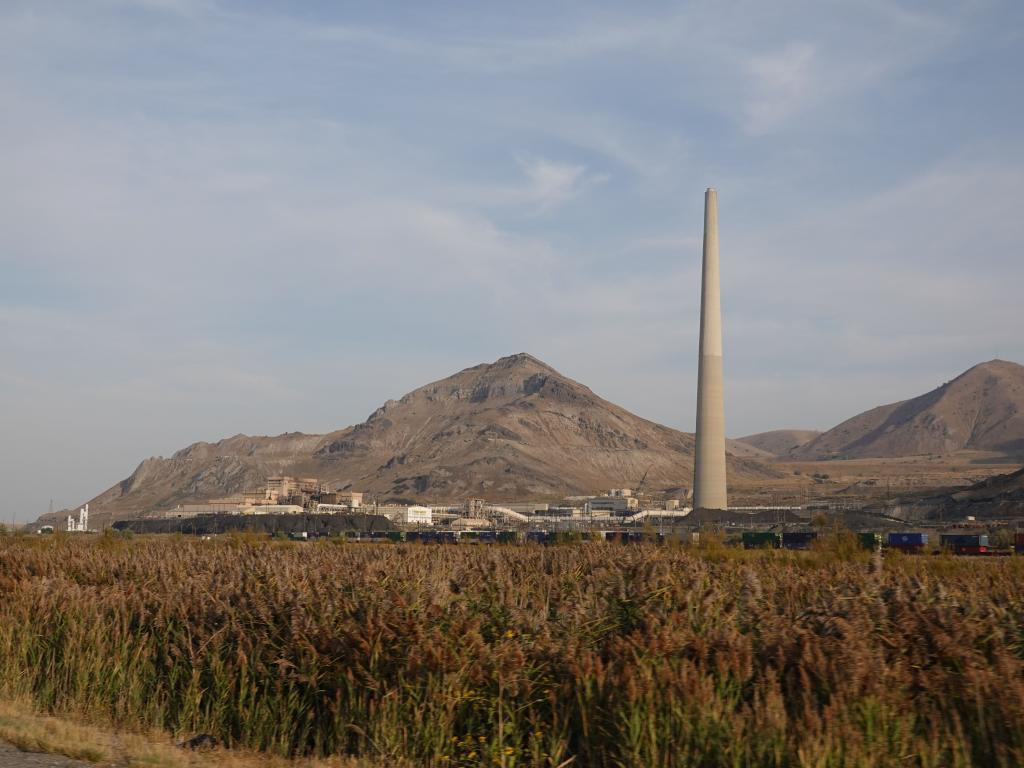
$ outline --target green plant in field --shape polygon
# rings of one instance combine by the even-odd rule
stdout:
[[[1007,527],[1000,527],[990,532],[990,545],[995,548],[1001,549],[1006,548],[1013,548],[1015,541],[1015,530]]]
[[[727,549],[712,532],[693,547],[580,543],[565,546],[441,547],[298,545],[241,535],[203,542],[177,537],[6,537],[0,541],[0,695],[29,699],[47,712],[76,712],[102,723],[214,735],[224,743],[284,755],[358,755],[430,765],[581,766],[927,766],[1024,764],[1024,569],[1022,560],[891,557],[881,570],[840,531],[833,531],[810,553]]]

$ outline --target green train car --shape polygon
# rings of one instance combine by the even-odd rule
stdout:
[[[863,532],[857,534],[858,543],[863,549],[871,551],[877,551],[881,549],[882,545],[882,534],[874,532]]]
[[[764,549],[768,548],[777,549],[782,547],[782,537],[780,533],[767,531],[744,531],[742,534],[742,545],[744,549]]]

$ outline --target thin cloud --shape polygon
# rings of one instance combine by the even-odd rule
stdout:
[[[1019,253],[1024,234],[1013,207],[1024,193],[1020,106],[991,90],[1024,63],[1004,30],[1022,27],[1017,5],[955,4],[909,13],[894,0],[847,4],[742,2],[616,13],[528,3],[515,11],[431,6],[429,24],[367,6],[290,6],[196,0],[154,0],[148,3],[70,1],[0,6],[5,116],[0,123],[0,225],[0,332],[2,461],[22,482],[0,506],[24,519],[45,509],[50,490],[60,503],[76,504],[125,474],[144,456],[240,431],[324,430],[362,420],[381,401],[466,365],[526,349],[643,416],[692,428],[702,191],[710,183],[722,190],[723,297],[730,433],[805,425],[827,427],[876,401],[911,395],[987,356],[1024,358],[1016,287],[1024,278]],[[991,146],[984,158],[963,150]]]
[[[607,181],[608,176],[591,173],[586,166],[554,161],[543,158],[519,159],[519,164],[526,178],[526,183],[524,192],[526,199],[544,208],[551,208],[564,203],[578,196],[589,186]]]
[[[817,50],[814,45],[800,42],[787,45],[780,51],[750,58],[746,64],[746,70],[751,79],[752,95],[745,107],[745,130],[754,136],[766,133],[797,114],[814,95],[815,87],[814,69]]]

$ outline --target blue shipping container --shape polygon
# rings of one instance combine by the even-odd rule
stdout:
[[[925,546],[928,542],[928,533],[889,533],[888,538],[888,544],[891,546]]]
[[[788,549],[808,549],[813,541],[817,538],[817,532],[797,532],[791,531],[782,533],[782,547]]]

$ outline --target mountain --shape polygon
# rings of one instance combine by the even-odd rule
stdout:
[[[90,501],[92,511],[121,515],[171,507],[184,501],[214,498],[259,488],[270,475],[315,476],[332,486],[367,492],[381,499],[459,500],[473,496],[502,500],[554,498],[595,492],[618,486],[636,487],[646,475],[646,490],[689,488],[692,482],[694,437],[643,419],[607,401],[528,354],[518,354],[467,369],[384,404],[363,423],[324,435],[289,433],[274,437],[235,436],[216,443],[196,443],[167,458],[147,458],[129,477]],[[731,479],[779,478],[778,471],[750,459],[730,455],[728,465]]]
[[[924,454],[944,454],[966,449],[1000,452],[1010,455],[1024,454],[1024,366],[1009,361],[993,360],[975,366],[951,381],[919,397],[871,409],[840,424],[790,452],[790,458],[814,460],[840,458],[895,457]]]
[[[915,499],[903,500],[894,507],[881,510],[884,514],[910,522],[963,520],[970,516],[980,520],[998,519],[1003,520],[1020,519],[1024,514],[1024,468],[1011,473],[994,476],[969,486],[946,489],[940,493]]]
[[[751,446],[771,456],[784,456],[793,450],[802,446],[823,433],[816,430],[775,430],[741,437],[736,439],[737,442]]]

